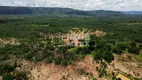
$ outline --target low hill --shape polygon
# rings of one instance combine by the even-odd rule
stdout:
[[[64,8],[52,7],[18,7],[4,6],[0,6],[0,15],[9,15],[13,14],[11,15],[27,14],[33,14],[48,15],[76,15],[91,16],[123,16],[124,14],[124,13],[113,11],[96,10],[94,11],[85,11],[68,8]]]

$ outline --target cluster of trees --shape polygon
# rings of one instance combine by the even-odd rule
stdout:
[[[16,71],[12,73],[7,73],[3,75],[2,79],[5,80],[29,80],[27,76],[27,73],[23,71]]]
[[[120,54],[118,55],[122,54],[128,50],[129,53],[131,53],[139,55],[141,54],[141,50],[142,48],[139,46],[141,45],[133,41],[128,41],[130,42],[124,41],[114,41],[116,42],[111,41],[108,39],[105,38],[107,37],[97,37],[93,35],[91,36],[91,40],[89,44],[89,45],[88,49],[89,47],[89,52],[95,57],[93,58],[97,60],[101,60],[103,59],[107,61],[107,62],[111,62],[112,61],[114,57],[113,58],[113,53]]]
[[[94,59],[99,60],[103,60],[103,59],[107,61],[107,62],[111,62],[114,58],[112,53],[111,50],[111,48],[112,50],[111,45],[107,44],[108,43],[104,40],[100,38],[93,36],[91,36],[91,40],[89,44],[89,49],[91,54],[93,55]]]
[[[1,63],[0,66],[1,66],[0,69],[0,75],[2,75],[6,73],[10,73],[10,72],[14,71],[14,69],[18,66],[15,64],[11,64],[7,62],[3,63]]]
[[[17,62],[11,61],[1,61],[0,66],[1,66],[0,69],[0,76],[2,76],[3,80],[16,80],[14,79],[19,80],[28,80],[27,73],[24,71],[22,71],[18,70],[20,71],[16,70],[17,67],[21,67],[21,65],[16,63]]]
[[[140,52],[141,48],[138,46],[137,45],[134,41],[130,41],[129,44],[128,48],[128,52],[136,54],[140,54]]]

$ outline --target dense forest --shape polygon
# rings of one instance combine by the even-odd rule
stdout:
[[[81,17],[69,16],[61,16],[63,17],[57,16],[33,16],[29,15],[25,16],[20,16],[1,16],[0,19],[0,30],[1,37],[5,37],[26,38],[34,36],[32,34],[32,33],[41,32],[46,34],[51,33],[64,32],[62,33],[67,32],[68,29],[73,28],[85,28],[94,30],[98,29],[108,33],[107,37],[110,37],[107,39],[113,39],[122,41],[125,40],[130,40],[134,41],[139,42],[141,43],[142,39],[141,31],[142,31],[141,27],[142,23],[141,24],[142,20],[140,16],[124,17],[87,17],[79,16]]]

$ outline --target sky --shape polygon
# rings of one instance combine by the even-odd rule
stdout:
[[[121,11],[142,11],[142,0],[0,0],[0,6],[21,6],[36,7],[56,7],[71,8],[83,10],[106,10]]]

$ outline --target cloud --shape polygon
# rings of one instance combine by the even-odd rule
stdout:
[[[119,11],[128,10],[142,10],[142,0],[0,0],[0,5],[3,6],[23,6],[38,7],[65,7],[78,9],[85,10],[96,10],[100,9],[107,10],[121,10]]]

